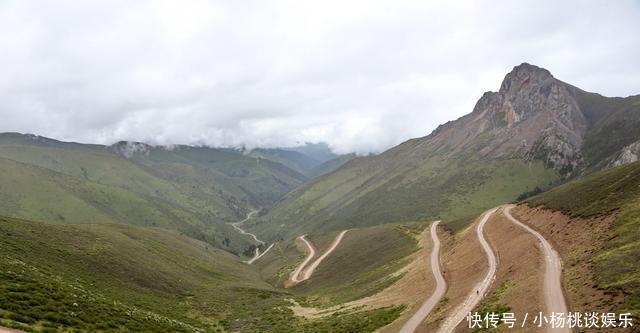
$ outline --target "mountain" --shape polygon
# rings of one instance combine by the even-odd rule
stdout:
[[[336,158],[339,156],[334,153],[328,145],[328,144],[323,142],[317,143],[310,143],[308,142],[303,145],[293,147],[289,147],[281,148],[283,150],[291,151],[300,153],[305,155],[319,162],[319,163],[323,163]]]
[[[299,152],[278,148],[257,148],[249,152],[248,155],[253,157],[275,162],[285,165],[306,177],[310,178],[310,172],[317,166],[321,164],[321,162],[309,156]]]
[[[242,253],[254,243],[250,238],[239,234],[226,223],[241,220],[252,208],[272,205],[283,195],[307,180],[305,176],[279,163],[248,156],[237,150],[187,146],[155,147],[141,143],[121,142],[110,146],[92,145],[63,142],[38,136],[4,132],[0,137],[0,215],[56,223],[74,224],[83,223],[120,223],[143,226],[154,226],[177,230],[198,239],[235,253]]]
[[[340,155],[334,158],[316,166],[311,170],[310,170],[309,174],[311,178],[316,178],[332,172],[336,170],[346,163],[357,156],[355,153],[348,154]]]
[[[487,208],[513,200],[525,193],[538,189],[546,189],[572,178],[616,163],[632,161],[637,155],[627,153],[640,138],[640,96],[611,98],[587,92],[554,78],[546,69],[523,63],[506,75],[498,91],[484,93],[470,114],[440,126],[428,136],[409,140],[378,155],[354,158],[333,172],[291,192],[255,224],[253,230],[266,237],[277,238],[315,231],[426,219],[442,219],[446,222],[474,215]]]
[[[302,174],[307,178],[312,179],[333,171],[354,157],[356,154],[350,154],[338,155],[334,154],[326,143],[319,143],[315,144],[307,143],[303,146],[283,148],[259,148],[251,150],[248,155],[253,157],[265,159],[280,163]]]

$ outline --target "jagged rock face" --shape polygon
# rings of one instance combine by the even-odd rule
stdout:
[[[529,160],[538,159],[565,175],[571,175],[574,170],[582,165],[583,161],[580,151],[583,135],[587,128],[587,122],[577,103],[571,86],[554,78],[547,70],[526,63],[516,67],[505,77],[498,92],[487,92],[478,101],[472,113],[438,129],[428,138],[441,145],[440,151],[446,150],[453,155],[465,151],[477,151],[481,157],[504,158],[518,157]]]
[[[118,154],[128,159],[129,159],[137,155],[141,155],[148,156],[153,146],[138,142],[123,141],[115,144],[110,147]]]
[[[638,161],[640,156],[640,141],[637,141],[623,148],[617,156],[610,162],[609,167],[614,167]]]

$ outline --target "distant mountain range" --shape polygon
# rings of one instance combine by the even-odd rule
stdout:
[[[596,170],[637,160],[640,150],[640,96],[612,98],[585,91],[556,79],[546,69],[523,63],[506,75],[498,92],[487,92],[479,100],[471,113],[440,126],[428,136],[409,140],[378,155],[354,158],[334,172],[292,191],[254,226],[254,231],[272,238],[286,237],[309,232],[432,218],[443,219],[445,223],[474,216],[484,209],[549,188],[557,184]]]
[[[63,142],[39,136],[3,132],[0,136],[0,215],[53,223],[122,223],[143,226],[155,226],[178,230],[188,235],[234,253],[241,254],[252,246],[251,240],[240,235],[226,223],[240,220],[252,209],[270,206],[286,193],[306,182],[316,175],[316,168],[323,168],[327,158],[335,158],[333,168],[337,168],[345,157],[334,156],[326,145],[313,145],[316,156],[324,156],[322,161],[294,150],[274,149],[258,149],[251,151],[185,146],[158,147],[136,142],[121,142],[108,146]],[[331,167],[322,172],[331,172]]]

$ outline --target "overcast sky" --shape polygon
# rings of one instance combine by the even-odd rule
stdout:
[[[263,1],[54,1],[0,0],[0,131],[26,132],[67,140],[108,144],[120,140],[135,140],[158,144],[186,143],[219,146],[288,146],[303,142],[326,141],[336,152],[378,152],[410,138],[426,135],[439,124],[468,113],[484,91],[497,90],[505,74],[522,61],[548,68],[556,77],[584,89],[615,97],[640,93],[640,1],[375,1],[371,0]]]

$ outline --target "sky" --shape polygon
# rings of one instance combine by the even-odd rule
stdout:
[[[0,0],[0,132],[31,133],[68,141],[108,144],[121,140],[141,141],[156,145],[191,144],[225,147],[263,147],[292,146],[306,142],[326,142],[336,152],[377,153],[413,137],[425,136],[442,123],[469,113],[484,91],[496,91],[505,75],[515,66],[525,61],[548,69],[557,78],[581,88],[609,96],[626,96],[640,93],[640,1],[467,1],[345,0],[145,1],[74,1]]]

